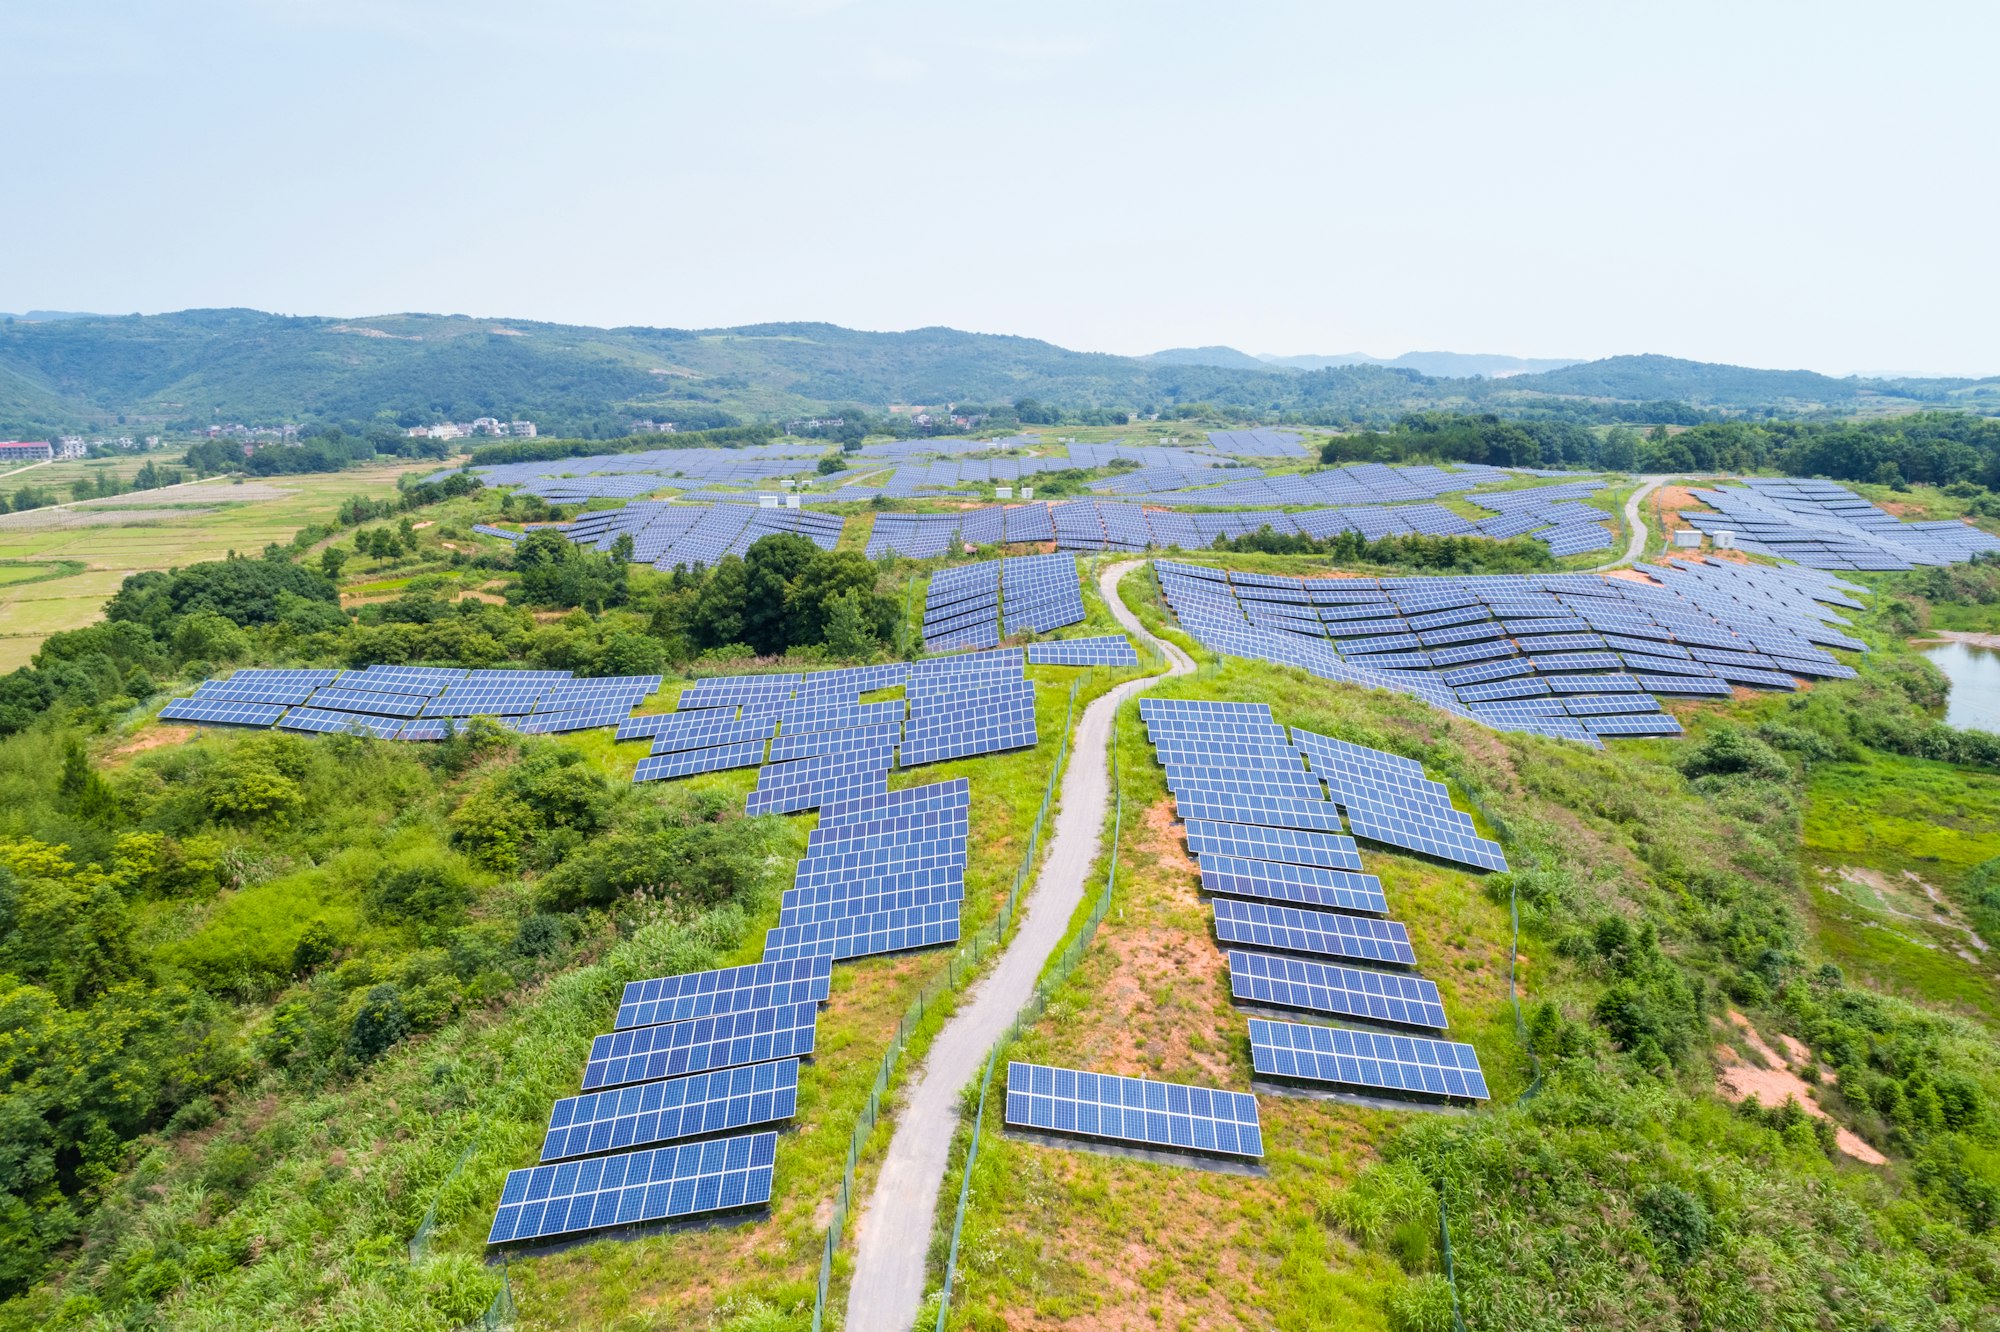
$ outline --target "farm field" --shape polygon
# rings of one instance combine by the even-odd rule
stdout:
[[[129,574],[221,558],[231,551],[255,553],[271,542],[287,542],[300,527],[326,519],[348,495],[382,496],[394,493],[399,475],[436,471],[438,463],[424,460],[336,473],[245,480],[241,485],[219,479],[0,516],[0,562],[73,561],[84,567],[68,576],[26,583],[0,578],[0,673],[28,663],[46,636],[100,619],[102,604]],[[58,463],[12,478],[14,483],[67,484],[101,466],[110,466],[121,476],[137,470],[141,460],[125,458],[109,464]]]

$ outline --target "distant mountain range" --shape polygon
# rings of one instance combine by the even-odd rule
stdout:
[[[1010,404],[1029,397],[1059,408],[1156,412],[1199,403],[1329,425],[1388,421],[1408,411],[1443,408],[1640,421],[1699,419],[1700,413],[1839,414],[1950,405],[2000,414],[2000,379],[1864,379],[1718,365],[1647,355],[1568,363],[1446,353],[1412,353],[1386,361],[1323,357],[1261,359],[1227,348],[1184,349],[1138,358],[1072,351],[1035,339],[931,328],[878,334],[814,322],[697,330],[639,327],[605,329],[506,319],[410,314],[349,318],[280,316],[239,308],[145,316],[35,315],[0,318],[0,437],[82,430],[185,428],[220,422],[324,421],[407,425],[482,416],[533,419],[550,431],[619,434],[635,416],[696,426],[785,418],[849,406],[878,412],[893,404]]]
[[[1432,378],[1498,378],[1549,371],[1580,363],[1580,358],[1526,358],[1503,355],[1444,352],[1410,352],[1391,358],[1381,358],[1362,353],[1331,355],[1251,355],[1226,346],[1169,349],[1143,358],[1163,364],[1211,366],[1221,368],[1252,370],[1263,369],[1310,371],[1344,366],[1367,365],[1411,369]]]

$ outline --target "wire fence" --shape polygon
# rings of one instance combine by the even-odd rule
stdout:
[[[1087,667],[1071,685],[1063,732],[1024,851],[1007,896],[994,920],[971,937],[948,959],[945,969],[922,989],[903,1016],[880,1063],[873,1086],[852,1132],[841,1180],[827,1228],[817,1282],[812,1322],[813,1332],[823,1332],[835,1261],[853,1197],[855,1175],[867,1142],[881,1115],[884,1101],[902,1055],[911,1038],[943,997],[956,991],[977,971],[979,962],[1001,944],[1016,917],[1023,892],[1031,882],[1045,826],[1054,804],[1068,756],[1076,695],[1094,671]]]
[[[964,1163],[935,1326],[937,1332],[943,1332],[948,1321],[962,1235],[986,1109],[995,1068],[1016,1039],[1039,1019],[1049,1000],[1080,963],[1110,907],[1115,889],[1123,805],[1122,782],[1118,757],[1118,740],[1120,712],[1114,714],[1110,744],[1113,787],[1116,797],[1110,855],[1105,883],[1075,939],[1066,947],[990,1052],[982,1078],[972,1131]]]

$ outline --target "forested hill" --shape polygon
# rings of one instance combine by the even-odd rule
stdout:
[[[647,417],[699,428],[855,405],[1039,402],[1061,408],[1151,412],[1200,402],[1245,415],[1294,417],[1312,424],[1380,423],[1410,410],[1451,407],[1600,419],[1696,419],[1710,409],[1750,413],[1849,412],[1883,406],[1956,404],[2000,412],[2000,379],[1868,381],[1631,355],[1498,380],[1433,377],[1402,366],[1232,367],[1071,351],[1036,339],[933,328],[879,334],[805,322],[707,330],[579,327],[512,320],[409,314],[350,319],[281,316],[246,310],[197,310],[155,316],[0,319],[0,434],[36,435],[69,428],[188,427],[217,422],[331,421],[409,424],[482,416],[534,419],[546,429],[581,434],[621,433],[630,417]]]

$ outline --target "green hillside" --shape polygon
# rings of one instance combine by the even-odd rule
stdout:
[[[51,637],[35,668],[0,685],[0,1123],[0,1329],[467,1327],[490,1315],[519,1327],[804,1332],[846,1150],[884,1053],[909,1038],[886,1108],[982,956],[919,952],[842,964],[780,1156],[775,1205],[741,1224],[654,1231],[488,1262],[484,1239],[506,1171],[532,1162],[545,1119],[628,980],[756,959],[811,819],[741,815],[750,771],[634,786],[644,745],[597,732],[527,739],[485,725],[436,748],[259,732],[195,734],[154,720],[161,698],[229,663],[467,662],[621,674],[668,668],[650,712],[673,703],[681,674],[889,659],[937,561],[870,564],[853,553],[874,513],[856,505],[842,553],[671,577],[541,538],[516,551],[470,530],[516,513],[499,494],[461,488],[348,506],[267,555],[136,577],[95,627]],[[1493,1105],[1462,1116],[1265,1096],[1266,1165],[1252,1177],[1037,1146],[984,1127],[956,1273],[953,1329],[1079,1325],[1446,1331],[1453,1298],[1438,1237],[1442,1201],[1467,1328],[1968,1328],[2000,1319],[2000,964],[1985,943],[2000,932],[2000,771],[1993,740],[1942,726],[1940,679],[1906,642],[1929,623],[1994,632],[2000,578],[1981,566],[1870,577],[1858,677],[1788,694],[1672,704],[1689,736],[1582,746],[1485,730],[1404,699],[1196,651],[1201,671],[1159,686],[1165,696],[1266,701],[1281,719],[1417,758],[1505,841],[1514,874],[1495,877],[1371,845],[1367,856],[1496,1092]],[[1247,1086],[1249,1053],[1153,752],[1128,714],[1117,747],[1123,805],[1111,912],[1017,1053],[1215,1085]],[[1041,792],[1074,714],[1120,675],[1038,666],[1037,746],[921,770],[922,779],[967,775],[974,791],[964,910],[968,934],[994,920],[1025,858]],[[1732,1070],[1792,1090],[1796,1105],[1735,1103],[1717,1077]],[[1325,573],[1325,556],[1201,555],[1243,570]],[[1120,593],[1161,634],[1176,633],[1143,566]],[[929,1273],[941,1281],[960,1172],[946,1176]],[[841,1323],[852,1225],[833,1267],[828,1327]],[[878,1165],[887,1127],[862,1138],[861,1183]],[[1114,628],[1091,582],[1086,632]],[[831,596],[862,608],[835,629]]]
[[[1008,404],[1027,397],[1061,408],[1154,412],[1202,402],[1242,416],[1286,416],[1317,424],[1388,421],[1408,411],[1454,406],[1584,419],[1695,420],[1703,409],[1759,413],[1834,412],[1949,404],[1989,411],[2000,398],[2000,381],[1906,380],[1878,383],[1636,355],[1501,379],[1433,377],[1403,365],[1344,365],[1297,371],[1270,366],[1225,348],[1183,350],[1141,359],[1073,351],[1034,339],[931,328],[876,334],[815,323],[766,324],[727,329],[592,328],[512,320],[408,314],[349,319],[277,316],[248,310],[191,310],[167,315],[0,322],[0,434],[133,424],[186,429],[219,422],[319,421],[405,425],[482,416],[535,419],[548,431],[604,436],[634,417],[727,424],[724,418],[771,419],[851,404],[877,412],[893,404]],[[1644,404],[1680,404],[1676,411],[1640,410]]]

